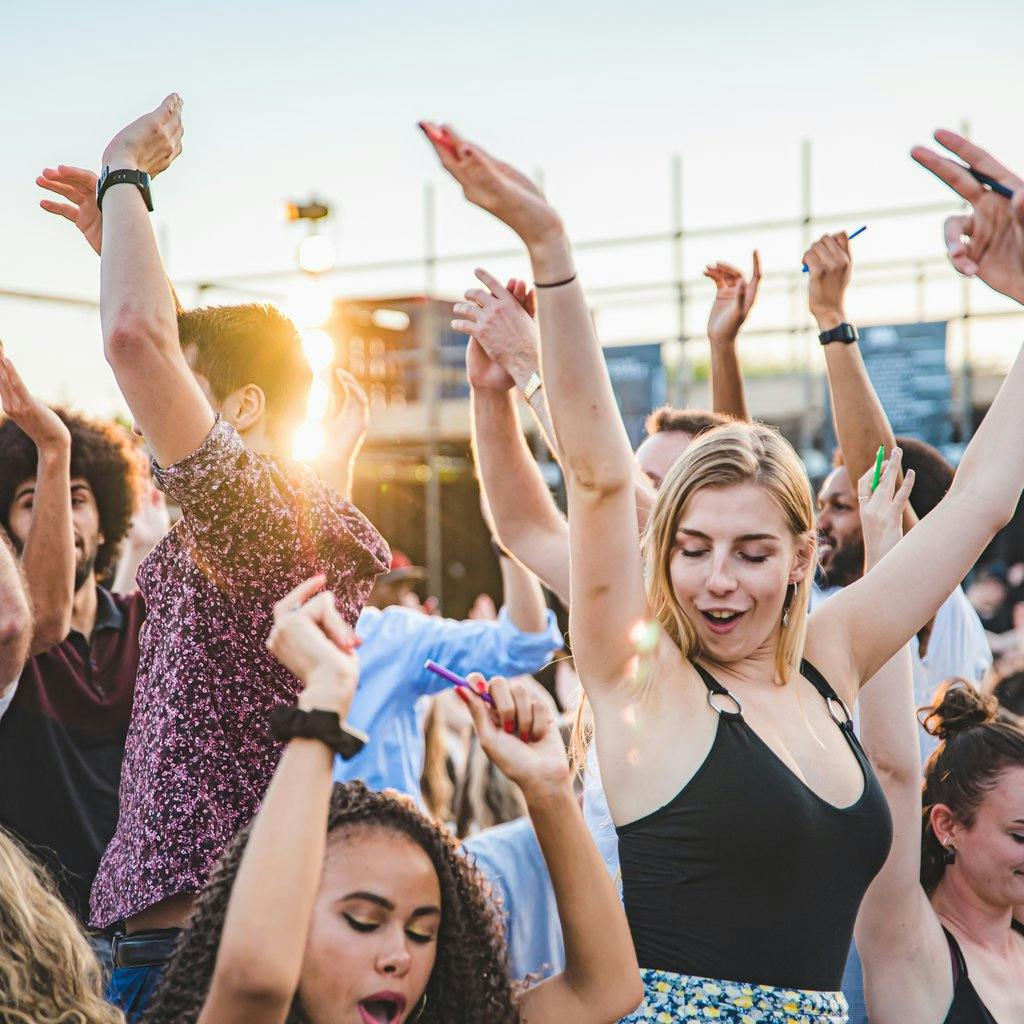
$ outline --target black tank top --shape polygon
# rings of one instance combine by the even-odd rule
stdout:
[[[892,837],[891,817],[883,792],[854,732],[846,708],[814,666],[804,661],[800,670],[825,700],[859,762],[864,779],[863,793],[853,805],[840,810],[822,799],[800,780],[744,721],[739,703],[703,667],[695,666],[708,689],[708,702],[720,713],[716,736],[704,762],[678,795],[653,813],[617,828],[624,903],[640,967],[709,978],[824,991],[839,990],[858,908],[869,883],[886,860]]]
[[[954,991],[952,1002],[943,1024],[999,1024],[981,1000],[969,977],[966,963],[958,943],[951,933],[943,927],[952,959]],[[1024,925],[1014,919],[1012,928],[1024,936]]]

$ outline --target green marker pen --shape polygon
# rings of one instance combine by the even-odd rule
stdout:
[[[885,444],[879,446],[876,458],[875,468],[871,486],[871,491],[873,494],[880,481],[882,466],[885,454]]]

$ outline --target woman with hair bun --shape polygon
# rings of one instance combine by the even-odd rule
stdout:
[[[863,967],[866,1005],[871,1024],[1017,1024],[1024,1019],[1024,926],[1014,920],[1014,908],[1024,904],[1024,731],[1012,717],[1001,712],[995,697],[979,693],[966,680],[952,679],[937,690],[931,706],[921,710],[925,728],[942,741],[927,760],[922,793],[919,764],[919,736],[914,711],[913,680],[909,655],[904,648],[863,691],[860,709],[861,737],[890,806],[894,829],[893,845],[885,865],[867,891],[857,919],[856,940]],[[862,514],[868,565],[878,560],[899,536],[903,505],[899,503]]]

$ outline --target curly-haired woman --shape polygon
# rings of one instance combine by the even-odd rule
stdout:
[[[0,827],[0,1020],[7,1024],[35,1024],[48,1021],[72,1024],[124,1024],[121,1013],[104,1000],[102,970],[84,934],[55,890],[53,882],[44,868],[35,861]]]
[[[500,923],[478,872],[450,837],[401,796],[371,792],[359,783],[331,787],[332,748],[316,738],[293,738],[287,744],[259,815],[238,836],[207,884],[146,1018],[148,1024],[299,1024],[451,1024],[503,1024],[527,1019],[533,1024],[612,1022],[636,1005],[642,993],[628,929],[615,889],[588,835],[573,794],[562,740],[546,708],[503,680],[493,680],[490,690],[498,710],[490,711],[479,696],[465,696],[484,750],[522,789],[551,873],[563,923],[567,964],[565,973],[518,994],[510,984]],[[353,633],[338,615],[329,592],[309,596],[324,580],[316,577],[297,588],[276,606],[271,651],[305,684],[297,706],[303,712],[328,712],[343,722],[358,680]]]

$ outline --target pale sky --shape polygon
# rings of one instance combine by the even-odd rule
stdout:
[[[578,240],[668,229],[670,155],[683,153],[686,170],[685,217],[690,226],[773,218],[798,212],[798,140],[814,140],[814,205],[829,211],[942,200],[943,189],[910,161],[906,152],[935,128],[970,121],[974,136],[1012,166],[1024,168],[1017,99],[1023,34],[1018,6],[1009,2],[816,4],[788,2],[525,2],[501,6],[449,2],[267,3],[228,6],[184,0],[170,6],[20,5],[3,30],[0,189],[0,288],[96,297],[99,262],[70,226],[39,211],[35,175],[60,161],[97,168],[103,147],[118,128],[175,90],[185,98],[185,153],[154,185],[155,223],[165,239],[170,272],[176,281],[293,267],[300,231],[282,220],[281,203],[315,192],[338,204],[331,232],[342,263],[418,255],[422,248],[422,194],[425,181],[437,183],[440,252],[511,245],[509,233],[463,201],[414,127],[420,117],[445,120],[527,171],[543,167],[546,188]],[[96,312],[0,299],[0,335],[34,389],[91,411],[111,412],[120,401],[103,363]],[[857,257],[874,260],[941,253],[941,217],[911,222],[881,221],[855,242]],[[752,244],[760,244],[769,270],[789,267],[803,252],[796,232],[757,239],[738,234],[689,246],[686,263],[690,274],[715,257],[746,263]],[[581,257],[581,269],[591,286],[668,277],[667,248]],[[606,340],[647,340],[672,333],[671,311],[660,301],[601,311]],[[859,319],[913,319],[913,289],[870,289],[861,282]],[[421,273],[335,277],[338,295],[421,292]],[[1024,330],[1022,321],[1003,321],[976,334],[976,350],[1005,363]],[[943,316],[960,293],[951,271],[928,286],[928,314]],[[440,292],[453,296],[472,283],[470,263],[439,274]],[[792,302],[767,295],[752,324],[790,318]],[[501,273],[526,270],[522,260],[494,266]],[[971,287],[980,308],[992,304],[982,286]]]

